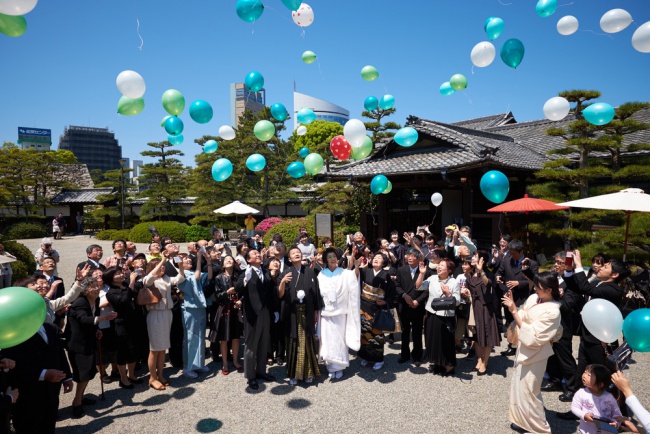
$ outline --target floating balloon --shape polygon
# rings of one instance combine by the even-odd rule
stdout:
[[[377,97],[373,96],[368,96],[364,101],[364,108],[368,111],[372,111],[378,108],[379,104],[379,101]]]
[[[378,195],[384,192],[388,186],[388,180],[386,176],[382,174],[374,176],[371,181],[370,186],[371,192],[376,195]]]
[[[207,101],[201,100],[197,100],[190,104],[189,111],[190,117],[196,122],[200,124],[206,124],[212,119],[213,115],[213,110],[211,106]]]
[[[495,17],[489,17],[484,24],[484,29],[487,35],[490,40],[494,40],[498,38],[502,33],[504,29],[504,22],[501,18]]]
[[[509,190],[509,180],[502,172],[495,170],[491,170],[483,175],[480,181],[480,187],[481,191],[486,198],[492,202],[498,204],[503,202],[507,197]]]
[[[381,193],[383,194],[387,194],[391,192],[392,190],[392,183],[389,179],[386,189]]]
[[[379,76],[379,74],[377,70],[374,66],[368,65],[364,67],[363,67],[361,71],[361,75],[364,80],[367,81],[372,81],[376,80]]]
[[[346,160],[350,158],[351,150],[351,146],[343,135],[338,135],[333,138],[330,143],[330,148],[332,153],[337,159],[342,161]]]
[[[214,180],[218,182],[222,182],[230,177],[233,171],[233,165],[228,159],[224,158],[220,158],[213,163],[212,170],[212,175]]]
[[[432,204],[436,207],[440,206],[443,200],[443,196],[439,193],[437,192],[432,194],[431,199]]]
[[[583,117],[590,123],[594,125],[603,125],[607,124],[612,121],[615,115],[615,109],[610,105],[606,103],[594,103],[585,108],[582,112]]]
[[[453,95],[456,91],[451,86],[450,82],[444,82],[440,87],[439,92],[440,90],[441,95],[446,96]]]
[[[299,136],[305,135],[307,132],[307,127],[302,125],[297,128],[296,133]]]
[[[127,116],[133,116],[141,113],[144,108],[145,103],[143,98],[130,98],[126,96],[122,96],[119,101],[117,109],[118,113]]]
[[[264,78],[262,74],[257,71],[251,71],[245,78],[244,82],[246,89],[252,92],[256,92],[262,89],[264,85]]]
[[[345,137],[352,147],[358,147],[362,145],[364,141],[367,136],[366,129],[364,123],[357,119],[348,120],[344,126],[344,135]]]
[[[262,14],[264,10],[264,6],[260,0],[237,0],[236,7],[236,12],[239,18],[246,22],[253,22],[259,18]]]
[[[28,13],[33,10],[39,0],[0,0],[0,14],[3,14],[11,16],[17,16],[24,15]]]
[[[516,69],[519,65],[523,59],[525,50],[523,43],[517,39],[508,39],[503,45],[500,52],[501,58],[506,65]]]
[[[287,169],[287,173],[293,178],[300,178],[304,176],[306,172],[305,165],[301,162],[293,162],[288,165]]]
[[[315,175],[321,172],[324,164],[324,161],[321,155],[317,153],[311,153],[305,158],[304,162],[304,166],[307,172],[311,175]]]
[[[303,0],[282,0],[282,2],[289,10],[296,11],[300,8],[302,1]]]
[[[168,134],[174,136],[181,134],[184,128],[183,121],[179,118],[175,116],[171,116],[164,122],[164,127]]]
[[[632,44],[635,49],[640,52],[645,53],[650,53],[650,20],[637,28],[632,37]]]
[[[467,80],[465,76],[461,74],[456,74],[451,77],[449,82],[451,86],[454,90],[462,90],[466,88],[467,86]]]
[[[279,121],[283,121],[287,119],[288,115],[287,109],[286,108],[283,104],[279,103],[275,103],[270,107],[270,111],[273,118]]]
[[[556,26],[558,33],[565,36],[574,34],[579,28],[579,23],[576,17],[568,15],[561,18],[558,22]]]
[[[162,104],[164,108],[170,115],[175,116],[180,115],[183,111],[185,107],[185,100],[183,95],[178,91],[174,89],[169,89],[163,93],[162,100]]]
[[[159,126],[164,127],[164,124],[167,119],[171,117],[171,115],[168,115],[166,116],[162,119],[161,124],[161,125]]]
[[[543,111],[546,118],[553,121],[558,121],[565,118],[568,114],[570,110],[570,104],[568,100],[562,97],[553,97],[546,102],[543,107]]]
[[[380,100],[379,101],[379,107],[383,110],[388,110],[394,107],[395,102],[395,98],[391,95],[389,94],[385,94],[387,95],[382,96]]]
[[[310,108],[303,107],[297,112],[296,117],[299,123],[306,125],[310,124],[316,120],[316,115],[313,110],[309,109]]]
[[[623,326],[623,334],[627,343],[634,351],[643,352],[650,352],[650,309],[646,308],[642,308],[633,311],[626,317]]]
[[[214,140],[209,140],[204,143],[203,150],[204,153],[208,154],[216,152],[218,149],[218,143]]]
[[[267,141],[274,137],[275,133],[275,126],[270,121],[266,120],[260,120],[255,124],[254,129],[254,134],[259,140],[263,141]]]
[[[617,340],[623,329],[623,318],[620,309],[610,301],[603,299],[592,299],[586,303],[582,309],[581,314],[584,325],[593,336],[602,342],[611,343]]]
[[[397,131],[394,137],[395,142],[404,147],[408,147],[412,146],[417,142],[418,138],[418,132],[412,127],[404,127]]]
[[[536,7],[536,11],[537,15],[543,18],[549,17],[556,11],[557,7],[557,0],[538,0]]]
[[[489,65],[493,62],[496,53],[494,45],[486,40],[475,45],[472,50],[470,54],[470,58],[473,64],[478,67],[485,67]]]
[[[116,79],[116,84],[120,92],[125,96],[131,98],[140,98],[145,94],[146,86],[143,77],[135,71],[125,70],[118,75]]]
[[[306,27],[310,26],[313,22],[314,18],[314,13],[311,7],[307,3],[302,3],[298,9],[298,10],[292,12],[292,18],[295,24],[301,27]]]
[[[18,37],[24,34],[26,30],[27,26],[26,19],[22,16],[16,16],[1,14],[0,12],[0,32],[8,36],[13,37]]]
[[[362,160],[370,155],[373,149],[373,144],[370,137],[366,136],[363,143],[360,147],[352,147],[352,151],[351,156],[356,161]]]
[[[603,31],[607,33],[616,33],[621,31],[628,27],[632,21],[632,17],[626,10],[622,9],[612,9],[603,15],[600,20],[600,26]]]
[[[309,154],[310,153],[309,148],[305,147],[303,147],[299,150],[299,154],[300,158],[306,158]]]
[[[44,323],[46,314],[46,307],[44,299],[35,291],[22,287],[9,287],[0,290],[0,348],[6,349],[18,345],[32,337]]]
[[[184,139],[183,135],[181,134],[177,135],[168,135],[168,141],[173,145],[179,145],[183,143]]]
[[[224,140],[228,141],[233,139],[236,137],[236,133],[234,129],[230,126],[226,125],[224,125],[219,128],[218,133],[220,137]]]
[[[302,61],[306,64],[310,64],[314,62],[317,58],[316,54],[312,51],[307,50],[309,51],[305,51],[302,55]]]
[[[260,154],[256,153],[249,156],[246,161],[246,167],[250,170],[254,172],[258,172],[264,169],[266,165],[266,161],[265,157]]]

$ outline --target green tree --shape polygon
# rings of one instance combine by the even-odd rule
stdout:
[[[378,201],[377,196],[373,195],[370,191],[368,183],[348,182],[340,181],[342,182],[327,182],[316,187],[314,197],[303,203],[303,207],[311,214],[322,213],[329,213],[337,215],[342,214],[342,221],[344,225],[348,227],[353,226],[358,227],[360,223],[362,213],[374,209],[378,206]]]
[[[382,123],[383,119],[395,113],[396,109],[392,108],[385,110],[378,107],[374,110],[370,111],[365,110],[362,112],[362,116],[373,120],[372,121],[364,122],[367,131],[372,133],[371,137],[373,144],[377,144],[379,142],[386,142],[394,136],[397,129],[398,131],[401,127],[398,123],[390,121]]]
[[[123,169],[115,169],[102,173],[103,182],[94,185],[97,188],[104,188],[109,187],[114,189],[111,193],[97,196],[97,201],[104,204],[90,212],[92,217],[104,222],[105,229],[114,228],[121,228],[121,213],[123,208],[125,215],[125,222],[133,222],[134,216],[129,212],[130,207],[127,206],[130,196],[129,191],[134,187],[128,174],[133,170],[129,168]],[[125,204],[122,209],[122,187],[124,187],[124,196]]]
[[[331,164],[337,161],[333,156],[329,148],[331,140],[336,136],[343,134],[343,127],[339,123],[321,120],[316,120],[309,125],[305,134],[301,136],[295,134],[290,138],[293,144],[293,148],[296,153],[303,147],[307,147],[311,152],[320,154],[324,160],[327,172]]]

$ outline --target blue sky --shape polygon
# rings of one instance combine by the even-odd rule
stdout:
[[[310,0],[315,16],[314,23],[303,30],[292,22],[290,11],[278,0],[263,0],[266,10],[254,24],[241,21],[235,13],[235,0],[138,1],[106,0],[41,1],[26,17],[29,27],[24,35],[15,39],[0,34],[2,119],[0,123],[0,141],[17,142],[17,126],[52,129],[54,150],[66,125],[106,127],[115,132],[126,158],[138,159],[147,142],[167,140],[159,121],[166,115],[161,104],[162,92],[173,87],[185,95],[183,163],[194,166],[194,155],[201,150],[192,140],[206,134],[217,134],[218,126],[229,123],[229,83],[241,82],[249,71],[257,70],[264,74],[268,105],[281,101],[291,112],[294,79],[298,91],[346,107],[358,119],[366,96],[391,93],[396,100],[394,120],[402,124],[408,115],[448,122],[512,111],[519,122],[543,118],[542,104],[562,90],[578,88],[601,90],[600,100],[615,105],[634,100],[650,101],[650,55],[634,50],[630,38],[638,26],[650,20],[650,3],[646,0],[559,0],[557,12],[546,19],[536,16],[534,0],[458,0],[454,1]],[[119,116],[116,109],[120,94],[114,83],[118,73],[129,68],[138,72],[146,79],[145,110],[134,117]],[[504,19],[505,31],[494,43],[498,54],[494,62],[486,68],[473,68],[469,55],[474,44],[487,40],[482,23],[491,15]],[[607,35],[598,27],[601,15],[613,8],[624,8],[635,21],[621,33]],[[499,59],[499,48],[509,38],[519,38],[526,47],[525,59],[515,71]],[[192,122],[186,107],[197,98],[209,101],[215,116],[207,125]],[[468,89],[447,97],[439,95],[439,86],[457,72],[468,78]],[[572,36],[561,36],[556,29],[556,22],[564,15],[576,16],[581,28]],[[362,67],[369,64],[379,69],[380,79],[365,83],[359,75]],[[314,50],[319,60],[308,66],[300,60],[304,50]],[[139,32],[144,42],[141,50],[136,21],[140,22]]]

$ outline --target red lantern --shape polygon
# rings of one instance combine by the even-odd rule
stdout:
[[[343,135],[340,135],[333,138],[330,143],[330,148],[333,155],[339,160],[343,161],[349,159],[351,154],[351,147],[349,143]]]

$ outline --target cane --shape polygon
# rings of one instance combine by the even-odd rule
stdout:
[[[104,368],[102,360],[101,338],[98,337],[98,351],[99,367],[100,375],[101,397],[101,401],[105,400],[104,389],[104,383],[103,378],[105,374]]]

